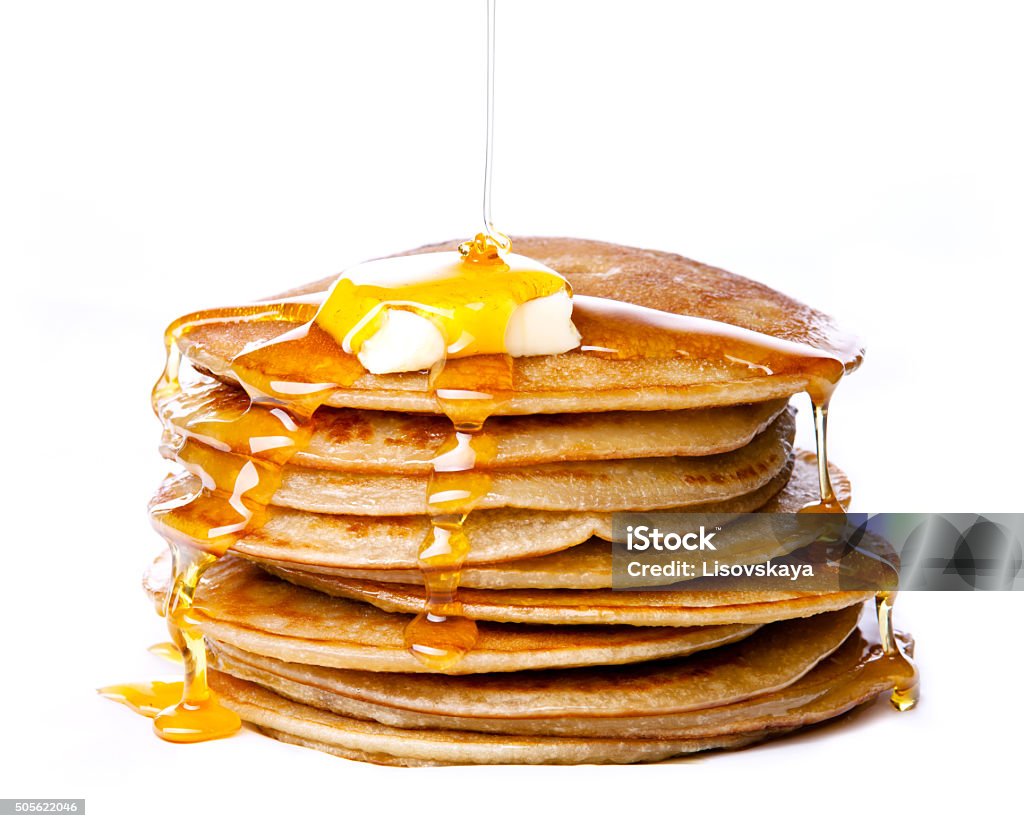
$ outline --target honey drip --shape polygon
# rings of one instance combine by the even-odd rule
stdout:
[[[104,688],[99,692],[153,718],[155,732],[167,741],[192,742],[229,736],[240,728],[239,716],[221,705],[207,686],[207,650],[193,605],[194,593],[206,567],[240,538],[261,523],[265,509],[280,482],[283,465],[307,444],[312,432],[311,416],[338,383],[308,382],[300,374],[310,368],[310,355],[325,342],[323,333],[313,329],[305,304],[246,308],[251,317],[301,324],[274,340],[242,349],[228,373],[243,386],[249,398],[245,405],[230,397],[226,406],[217,395],[217,382],[198,375],[182,386],[180,339],[196,327],[221,318],[219,310],[195,314],[173,323],[166,334],[167,360],[164,372],[153,391],[153,406],[164,427],[160,453],[182,465],[186,473],[167,481],[149,507],[152,523],[172,549],[173,573],[163,608],[171,637],[184,666],[184,681],[128,684]],[[342,381],[362,374],[353,365],[344,363],[331,374]]]
[[[600,358],[610,359],[683,357],[698,360],[702,363],[738,366],[749,371],[751,382],[765,376],[784,374],[803,376],[813,411],[819,485],[819,499],[802,507],[801,512],[824,513],[842,513],[843,509],[834,492],[829,473],[827,442],[828,411],[832,396],[845,371],[844,363],[836,356],[812,347],[786,341],[718,322],[654,311],[608,300],[578,295],[575,299],[573,318],[583,337],[582,350]],[[892,607],[896,591],[880,592],[877,599],[879,633],[886,658],[899,663],[902,680],[893,688],[892,704],[900,711],[910,710],[916,703],[918,690],[917,672],[908,650],[901,648],[892,626]]]
[[[915,707],[919,699],[919,678],[917,669],[912,660],[913,652],[912,643],[903,647],[893,625],[893,605],[895,598],[895,592],[883,591],[876,596],[876,608],[881,646],[886,657],[898,667],[900,676],[894,686],[890,696],[891,703],[898,711],[905,712]]]
[[[827,447],[827,423],[830,400],[836,384],[822,382],[812,386],[809,392],[814,422],[817,464],[819,483],[819,500],[808,504],[800,510],[805,513],[843,513],[844,509],[836,497],[831,483]]]
[[[175,577],[163,608],[171,637],[184,665],[184,680],[176,682],[153,682],[119,685],[103,688],[99,692],[106,697],[120,702],[153,719],[154,731],[166,741],[187,743],[219,738],[233,734],[240,728],[241,722],[237,714],[221,705],[208,688],[206,649],[201,630],[191,612],[195,589],[206,566],[215,558],[202,550],[171,548],[175,562]]]
[[[714,364],[747,371],[752,382],[773,375],[802,376],[813,407],[819,475],[819,500],[806,506],[804,512],[843,512],[842,507],[834,493],[829,474],[827,448],[827,418],[829,402],[837,384],[845,373],[844,362],[835,355],[810,346],[784,340],[716,321],[667,313],[605,299],[577,295],[574,301],[574,320],[583,338],[582,350],[596,357],[610,359],[656,359],[689,358],[703,365]]]
[[[491,484],[490,474],[476,468],[478,461],[493,459],[496,449],[494,442],[484,432],[485,420],[513,393],[512,359],[505,355],[487,355],[446,362],[435,367],[431,377],[431,387],[440,407],[452,422],[455,430],[436,452],[427,488],[427,511],[432,522],[417,558],[425,589],[425,608],[407,625],[404,641],[411,653],[434,670],[443,672],[461,660],[474,646],[477,636],[477,623],[464,615],[457,597],[462,568],[471,547],[464,526],[474,507],[488,494]]]
[[[201,550],[174,548],[175,566],[175,581],[168,597],[165,613],[172,640],[178,647],[183,659],[184,677],[180,699],[174,704],[160,711],[154,718],[153,728],[162,739],[175,742],[193,742],[219,738],[233,734],[241,727],[241,720],[235,712],[223,707],[209,689],[207,681],[207,654],[201,629],[191,612],[195,590],[203,571],[214,558]]]

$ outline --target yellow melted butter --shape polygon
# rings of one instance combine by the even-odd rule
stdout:
[[[463,246],[460,251],[426,253],[376,260],[358,265],[340,275],[313,320],[350,354],[357,354],[363,343],[380,329],[390,309],[412,312],[432,322],[441,334],[449,357],[506,353],[505,333],[515,309],[529,301],[571,291],[565,279],[542,263],[521,255],[500,251],[479,237],[476,241]]]

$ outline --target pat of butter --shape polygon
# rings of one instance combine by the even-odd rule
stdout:
[[[358,358],[366,370],[374,374],[381,374],[428,369],[445,356],[445,344],[440,332],[433,322],[410,311],[387,309],[383,311],[384,317],[377,331],[363,342],[358,352]]]
[[[507,353],[514,357],[559,354],[579,346],[580,337],[572,321],[572,297],[566,280],[539,262],[512,253],[491,262],[469,261],[455,253],[431,253],[370,262],[342,273],[318,312],[316,322],[350,353],[355,353],[368,372],[382,374],[429,369],[443,359],[490,353]]]
[[[505,332],[506,350],[512,357],[560,354],[578,347],[581,341],[580,335],[572,321],[573,300],[566,290],[552,295],[527,301],[516,309],[511,318]]]

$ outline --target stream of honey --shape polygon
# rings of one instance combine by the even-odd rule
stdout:
[[[509,267],[510,241],[494,228],[490,213],[493,127],[494,0],[488,3],[487,138],[484,184],[484,232],[452,253],[437,272],[437,253],[429,266],[430,278],[402,288],[341,277],[324,301],[284,301],[204,311],[175,320],[166,333],[167,363],[153,391],[153,407],[163,426],[161,453],[179,464],[184,472],[166,482],[150,504],[151,522],[173,551],[174,571],[163,608],[174,648],[161,644],[163,655],[177,651],[184,666],[184,681],[116,685],[99,692],[153,718],[157,734],[168,741],[190,742],[227,736],[241,727],[237,714],[221,706],[206,684],[207,654],[192,598],[206,567],[262,522],[288,461],[310,441],[314,414],[336,389],[351,386],[366,374],[356,355],[359,344],[378,329],[385,307],[423,308],[443,333],[448,350],[471,328],[483,339],[504,331],[512,312],[520,303],[555,293],[565,282],[544,268]],[[489,491],[491,477],[476,464],[496,451],[484,425],[515,394],[515,366],[508,354],[471,351],[439,361],[430,372],[429,386],[439,410],[452,422],[452,434],[437,451],[427,486],[425,508],[431,524],[417,558],[426,589],[424,609],[406,627],[408,651],[433,669],[444,672],[473,648],[478,633],[475,622],[463,614],[458,598],[460,573],[470,547],[464,526],[474,507]],[[826,444],[828,404],[845,368],[840,358],[810,347],[717,322],[659,312],[611,300],[576,296],[573,317],[587,351],[607,360],[684,357],[709,363],[745,366],[751,378],[782,374],[804,378],[813,405],[818,456],[820,498],[808,511],[842,511],[829,480]],[[221,382],[193,371],[184,381],[181,343],[201,327],[245,320],[281,323],[287,330],[272,340],[245,343],[221,377],[246,391],[246,401],[217,393]],[[908,679],[893,691],[893,704],[907,710],[916,700],[916,674],[900,648],[891,626],[892,595],[887,593],[878,600],[879,625],[886,656],[905,661]],[[398,268],[417,267],[404,258]]]

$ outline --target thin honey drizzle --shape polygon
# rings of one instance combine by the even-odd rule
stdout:
[[[511,242],[508,236],[496,229],[492,219],[492,190],[493,168],[495,88],[494,84],[496,43],[496,0],[487,0],[487,39],[486,62],[486,103],[485,154],[482,209],[483,233],[477,237],[477,242],[491,242],[501,251],[506,252],[511,249]]]

